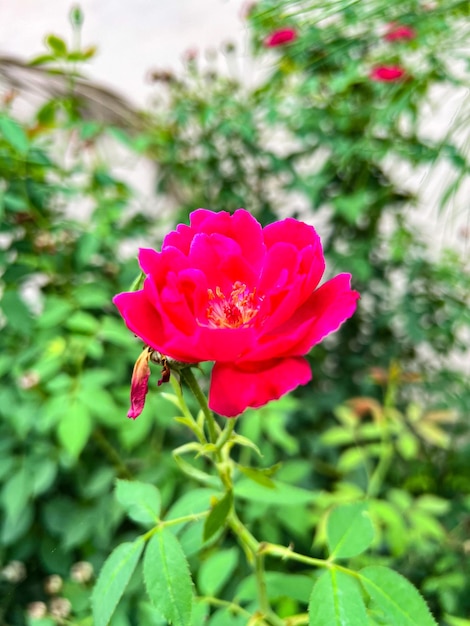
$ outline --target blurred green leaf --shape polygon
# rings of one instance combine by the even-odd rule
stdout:
[[[60,443],[70,456],[75,459],[79,456],[87,442],[92,430],[92,424],[88,408],[77,401],[72,401],[64,411],[60,418],[57,428],[57,435]]]
[[[11,147],[21,155],[25,157],[30,148],[30,144],[26,134],[18,122],[11,118],[3,114],[0,117],[0,135],[5,141],[9,143]]]
[[[63,39],[62,39],[52,34],[46,37],[46,43],[56,57],[64,57],[67,52],[67,47]]]
[[[368,512],[368,507],[367,503],[357,502],[358,503],[343,504],[334,508],[328,516],[327,525],[327,536],[330,558],[348,558],[359,555],[367,549],[372,543],[374,536],[374,530]]]
[[[125,510],[128,516],[133,520],[146,527],[155,526],[159,519],[161,503],[160,491],[153,485],[139,481],[132,481],[117,479],[115,492],[117,500]]]
[[[237,548],[232,548],[215,552],[202,562],[198,576],[198,587],[203,595],[217,597],[226,584],[231,578],[236,567],[239,561],[239,552]]]

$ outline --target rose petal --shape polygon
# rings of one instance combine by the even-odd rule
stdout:
[[[311,370],[307,361],[301,357],[260,362],[249,365],[237,366],[236,364],[216,362],[212,372],[209,396],[209,407],[219,414],[228,417],[235,417],[249,407],[258,407],[278,398],[300,385],[305,384],[311,380]]]
[[[260,337],[257,348],[249,355],[251,360],[271,358],[275,356],[280,357],[307,354],[315,344],[320,342],[324,337],[338,329],[340,325],[354,313],[360,295],[355,291],[351,290],[350,285],[351,276],[347,274],[341,274],[327,282],[314,292],[306,302],[296,310],[290,319],[270,332]]]

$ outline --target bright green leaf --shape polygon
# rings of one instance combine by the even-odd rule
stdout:
[[[147,592],[152,602],[159,612],[174,626],[189,626],[191,622],[192,598],[192,583],[188,565],[183,551],[176,537],[164,527],[151,538],[145,554],[143,567],[144,579]]]
[[[315,584],[309,600],[309,626],[364,626],[367,622],[367,615],[360,587],[352,577],[333,568],[322,574]]]
[[[7,143],[19,153],[24,156],[28,153],[29,147],[29,141],[25,132],[21,126],[14,120],[6,116],[2,115],[0,117],[0,134]]]
[[[46,39],[46,43],[53,53],[58,56],[61,57],[65,56],[67,49],[66,45],[63,39],[51,34]]]
[[[95,626],[107,626],[116,607],[125,590],[141,556],[145,543],[140,539],[135,541],[123,543],[116,547],[105,562],[101,570],[92,594],[91,601]]]
[[[436,622],[432,616],[424,600],[415,587],[404,577],[394,571],[382,566],[371,566],[362,569],[359,573],[361,583],[376,605],[382,611],[390,626],[437,626]]]
[[[153,485],[137,481],[122,480],[118,479],[116,482],[116,488],[115,492],[117,500],[123,507],[130,518],[143,526],[154,526],[158,521],[160,513],[161,503],[160,491]]]
[[[327,540],[331,558],[348,558],[359,555],[367,549],[372,543],[374,536],[374,531],[373,526],[367,511],[367,504],[362,502],[339,505],[330,514],[327,521]]]

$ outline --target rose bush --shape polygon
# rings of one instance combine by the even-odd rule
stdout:
[[[318,287],[325,265],[320,239],[313,227],[291,218],[262,227],[246,210],[241,209],[232,214],[199,209],[190,215],[190,225],[180,225],[164,239],[161,252],[150,249],[140,249],[139,263],[146,276],[142,290],[118,294],[113,300],[129,328],[151,348],[178,361],[189,363],[214,360],[209,395],[209,407],[220,414],[231,418],[249,407],[257,407],[279,397],[311,379],[310,367],[303,355],[352,315],[359,295],[350,288],[350,274],[340,274]],[[142,400],[142,389],[146,390],[147,368],[141,366],[143,385],[133,384]],[[143,400],[130,410],[129,417],[136,417],[143,406]]]

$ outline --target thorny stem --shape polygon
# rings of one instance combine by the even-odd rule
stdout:
[[[259,542],[237,516],[236,512],[233,507],[227,517],[227,524],[237,538],[246,555],[248,561],[254,567],[260,611],[258,625],[263,626],[297,626],[308,623],[308,616],[300,615],[290,618],[282,619],[271,610],[267,592],[264,561],[266,555],[297,561],[312,566],[327,569],[336,569],[352,576],[358,575],[353,571],[329,561],[308,556],[293,552],[290,548],[279,545],[263,542]],[[216,467],[222,482],[227,491],[233,490],[233,486],[230,468],[229,449],[227,445],[234,430],[236,423],[235,419],[228,420],[222,432],[215,421],[214,417],[191,369],[187,368],[180,373],[187,383],[198,402],[206,419],[210,442],[215,445]],[[235,612],[246,614],[245,610],[231,603],[213,598],[201,598],[202,601],[229,607]],[[154,528],[146,534],[155,532]],[[256,614],[251,617],[258,619]]]

